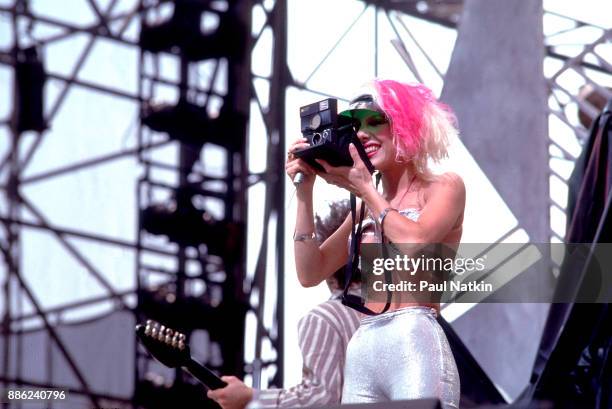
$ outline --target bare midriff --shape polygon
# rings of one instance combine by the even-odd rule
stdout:
[[[439,315],[440,309],[440,302],[424,302],[415,300],[415,297],[405,292],[393,293],[388,312],[410,307],[426,307],[434,309]],[[442,242],[457,249],[462,233],[462,228],[461,225],[449,232]],[[370,227],[363,234],[361,243],[380,243],[380,239]],[[387,303],[376,301],[370,301],[365,303],[366,307],[375,312],[382,311]],[[419,298],[432,299],[436,300],[435,296],[439,300],[440,296],[424,290],[419,293]],[[417,282],[425,277],[417,273],[410,279]]]

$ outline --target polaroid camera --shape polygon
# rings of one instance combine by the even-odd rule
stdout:
[[[353,161],[349,152],[349,144],[353,143],[370,173],[374,173],[374,168],[357,136],[359,124],[354,118],[338,115],[337,108],[337,98],[329,98],[300,108],[301,132],[309,143],[309,147],[295,152],[296,156],[304,160],[315,169],[323,171],[322,167],[314,159],[322,159],[326,161],[332,166],[353,166]]]

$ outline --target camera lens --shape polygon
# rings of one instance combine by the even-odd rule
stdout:
[[[321,143],[322,139],[322,137],[320,133],[314,133],[312,136],[312,143],[313,145],[317,145]]]
[[[325,129],[322,136],[324,141],[331,142],[331,130],[329,129]]]

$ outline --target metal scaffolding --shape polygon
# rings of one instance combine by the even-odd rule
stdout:
[[[33,322],[45,331],[47,341],[57,348],[80,386],[68,388],[72,394],[86,396],[90,404],[99,408],[103,400],[129,406],[129,398],[95,392],[57,331],[63,314],[111,301],[117,310],[133,311],[138,322],[153,312],[145,304],[161,298],[168,311],[179,312],[194,306],[185,302],[182,309],[176,307],[183,300],[193,300],[192,287],[206,288],[200,295],[214,314],[216,306],[232,303],[236,317],[253,324],[245,330],[242,321],[222,359],[208,363],[218,370],[252,377],[255,386],[283,385],[283,373],[285,182],[283,166],[285,158],[285,123],[286,89],[293,88],[327,97],[336,96],[333,91],[317,89],[311,81],[360,19],[373,9],[374,42],[372,52],[375,76],[379,74],[379,22],[387,21],[395,36],[391,45],[416,80],[423,80],[423,72],[432,72],[442,82],[445,72],[412,33],[407,15],[449,28],[457,28],[463,5],[461,0],[433,1],[355,1],[364,8],[344,29],[305,79],[295,79],[288,63],[288,2],[263,0],[221,1],[228,8],[210,11],[218,16],[233,9],[246,29],[242,58],[229,58],[222,53],[199,58],[182,56],[178,50],[143,51],[139,39],[129,32],[146,21],[161,21],[168,1],[111,0],[103,3],[95,0],[81,0],[94,18],[92,23],[82,24],[35,12],[27,0],[15,0],[11,6],[0,6],[0,14],[11,31],[13,46],[0,50],[0,64],[15,70],[22,51],[34,46],[40,55],[52,53],[51,46],[76,34],[87,37],[82,50],[73,50],[74,64],[68,73],[46,71],[46,79],[59,87],[58,95],[45,110],[44,122],[51,127],[75,87],[130,102],[136,107],[138,144],[26,175],[26,169],[33,163],[46,131],[30,132],[26,139],[14,120],[1,118],[0,126],[8,130],[8,150],[0,160],[0,186],[4,195],[0,216],[3,227],[0,243],[4,263],[2,337],[0,386],[62,387],[66,385],[36,382],[19,365],[25,353],[23,346],[24,323]],[[132,158],[137,164],[135,215],[162,202],[179,201],[182,188],[201,199],[200,207],[213,207],[216,220],[235,223],[240,244],[230,258],[211,254],[210,248],[158,239],[146,231],[139,216],[136,236],[127,239],[59,224],[21,193],[24,187],[59,177],[69,177],[90,168]],[[567,30],[546,34],[544,47],[548,59],[559,61],[560,67],[545,73],[550,94],[549,116],[569,129],[563,139],[550,135],[550,177],[566,185],[570,175],[560,171],[557,162],[571,165],[578,155],[567,146],[584,143],[586,129],[573,118],[577,106],[594,118],[596,109],[563,84],[563,75],[570,72],[610,99],[612,95],[592,74],[612,79],[612,63],[601,47],[610,47],[611,28],[593,25],[570,17],[546,12],[544,16],[545,29],[549,18],[567,20]],[[189,102],[202,109],[209,119],[226,114],[218,109],[221,101],[246,118],[261,117],[264,129],[232,128],[236,142],[224,147],[224,139],[204,143],[203,151],[222,156],[224,172],[212,174],[200,151],[194,152],[187,145],[139,121],[169,92],[180,100]],[[103,293],[46,309],[24,278],[22,229],[48,233],[97,283]],[[137,89],[118,89],[109,82],[84,79],[80,74],[96,43],[103,40],[115,47],[126,47],[139,55]],[[128,251],[135,259],[135,287],[127,290],[117,288],[74,242],[75,238]],[[588,29],[600,34],[592,41],[577,45],[582,49],[570,53],[556,39],[575,31]],[[269,74],[253,73],[251,58],[256,49],[272,63]],[[148,371],[148,358],[140,351],[136,358],[134,388]],[[266,170],[251,171],[248,157],[255,149],[266,154]],[[254,238],[246,206],[258,206],[257,221],[264,226],[260,236]],[[247,270],[246,249],[250,240],[258,244],[254,271]],[[265,192],[263,203],[247,203],[249,192],[262,185]],[[178,75],[166,77],[161,67],[171,59]],[[550,209],[565,217],[565,205],[551,198]],[[248,146],[255,133],[264,134],[265,146]],[[34,311],[22,312],[21,299],[27,299]],[[563,231],[551,229],[552,240],[562,240]],[[213,358],[220,343],[210,342],[208,351]],[[201,324],[201,328],[223,328],[223,323]],[[54,30],[37,32],[38,25]],[[247,349],[255,351],[245,359]],[[265,288],[276,287],[271,295]],[[220,17],[217,30],[225,21]]]
[[[40,383],[28,377],[27,369],[21,368],[23,323],[40,319],[49,342],[59,349],[81,386],[67,388],[71,394],[87,396],[92,405],[100,406],[100,401],[126,404],[125,397],[95,392],[56,330],[63,314],[109,301],[115,302],[115,308],[134,312],[136,322],[156,313],[151,301],[159,301],[168,312],[183,313],[195,298],[189,291],[198,280],[206,288],[194,310],[224,315],[214,324],[200,322],[200,327],[222,331],[208,335],[217,342],[208,344],[209,354],[217,360],[208,364],[225,373],[253,376],[257,381],[262,368],[272,367],[276,385],[282,382],[282,308],[278,308],[282,292],[275,297],[265,292],[266,280],[278,280],[282,285],[283,247],[268,249],[268,237],[282,237],[284,219],[282,198],[283,184],[277,158],[284,158],[284,110],[271,110],[270,105],[284,107],[284,84],[271,79],[287,77],[282,68],[265,77],[251,75],[250,55],[265,30],[286,35],[285,2],[276,2],[272,7],[265,1],[217,2],[205,17],[212,21],[221,16],[216,29],[235,34],[237,20],[242,24],[244,39],[239,37],[233,54],[222,48],[217,54],[185,57],[181,50],[142,50],[138,65],[139,85],[135,92],[82,79],[79,75],[95,44],[103,39],[118,47],[140,50],[140,42],[127,32],[148,18],[155,23],[169,2],[148,2],[112,1],[102,8],[93,0],[82,1],[96,17],[92,24],[80,25],[34,12],[27,1],[16,0],[11,7],[0,7],[1,16],[10,17],[13,31],[13,51],[1,50],[0,62],[15,69],[19,52],[33,46],[40,54],[51,53],[50,46],[73,35],[86,34],[88,41],[82,52],[75,51],[76,62],[68,76],[50,71],[45,78],[63,84],[60,94],[45,112],[45,122],[51,126],[73,88],[78,87],[134,102],[144,120],[145,112],[159,102],[159,90],[175,89],[180,99],[201,107],[207,122],[227,114],[231,121],[215,125],[197,149],[186,143],[176,141],[176,135],[155,129],[143,122],[138,129],[138,145],[24,176],[24,170],[32,161],[44,137],[44,129],[33,134],[34,143],[24,143],[14,121],[3,122],[4,126],[11,125],[12,143],[0,166],[6,176],[2,184],[8,209],[0,217],[5,230],[1,248],[7,273],[3,283],[4,298],[2,384],[6,386],[67,387],[53,382]],[[141,214],[137,236],[131,240],[58,225],[19,192],[23,186],[73,174],[126,158],[136,159],[140,170],[135,195],[138,199],[136,214]],[[106,293],[43,309],[20,270],[21,229],[25,228],[49,232],[86,270]],[[142,212],[164,200],[181,200],[182,189],[189,190],[189,200],[196,196],[200,207],[211,206],[219,220],[215,234],[231,223],[228,239],[238,241],[231,246],[232,254],[213,254],[217,237],[210,237],[203,247],[156,238],[143,227]],[[127,291],[117,289],[72,241],[74,237],[123,249],[133,255],[136,261],[136,287]],[[256,271],[246,273],[246,197],[249,187],[259,184],[266,185],[266,204],[262,216],[265,220]],[[264,118],[269,165],[265,173],[253,173],[248,170],[246,122],[252,103]],[[208,174],[207,164],[201,161],[209,149],[217,155],[220,146],[225,168],[222,176]],[[169,59],[178,60],[179,78],[166,78],[158,67]],[[287,51],[284,36],[268,52],[279,67]],[[148,357],[138,351],[134,388],[146,374]],[[265,103],[255,96],[253,83],[265,81],[269,89],[269,100]],[[254,315],[257,335],[244,336],[244,314]],[[263,25],[251,35],[251,9],[265,16]],[[264,305],[274,309],[274,325],[267,328],[263,321]],[[25,296],[36,311],[23,313],[14,307]],[[252,345],[256,352],[251,362],[244,362],[245,342]],[[56,29],[56,33],[39,35],[36,30],[38,24]],[[274,257],[277,270],[272,274],[266,272],[269,256]],[[180,151],[176,158],[163,149],[173,145]],[[265,358],[261,346],[267,339],[272,349]],[[181,3],[206,8],[208,2],[188,1]],[[230,327],[221,322],[233,316],[238,320]],[[23,207],[34,217],[23,218]],[[211,38],[210,45],[226,38]],[[192,324],[179,321],[179,329]],[[128,11],[114,12],[120,5]],[[220,348],[221,361],[214,353]],[[166,299],[156,299],[162,292]],[[10,356],[15,349],[19,356]]]

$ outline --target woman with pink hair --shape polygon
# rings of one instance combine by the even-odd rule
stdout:
[[[317,171],[292,153],[309,146],[303,138],[291,144],[285,170],[292,179],[300,171],[305,177],[297,188],[297,216],[294,239],[296,267],[300,283],[307,287],[317,285],[345,263],[349,252],[347,241],[351,235],[352,221],[350,215],[338,230],[319,246],[314,239],[313,206],[313,186],[316,176],[351,192],[359,199],[357,209],[365,205],[367,217],[363,221],[362,243],[395,243],[406,253],[420,249],[429,244],[443,243],[456,251],[461,236],[465,201],[465,189],[462,179],[454,173],[435,175],[429,169],[429,160],[438,161],[446,156],[449,138],[457,135],[454,116],[450,109],[436,100],[429,89],[420,84],[406,84],[391,80],[372,80],[364,92],[351,102],[350,109],[339,114],[352,117],[359,125],[357,135],[371,163],[380,174],[382,189],[378,189],[354,145],[349,148],[354,163],[352,167],[333,167],[324,161],[316,160],[326,171]],[[394,292],[385,312],[363,318],[347,349],[342,403],[349,403],[428,398],[438,398],[445,408],[457,408],[459,403],[459,377],[453,356],[445,336],[436,319],[439,309],[439,298],[415,297],[406,292]],[[367,299],[366,307],[375,309],[380,303]]]

